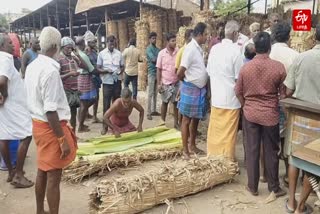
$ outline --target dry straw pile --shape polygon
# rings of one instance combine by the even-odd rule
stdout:
[[[168,21],[169,19],[168,27],[168,31],[171,33],[177,33],[178,29],[177,15],[177,11],[174,9],[168,9]]]
[[[101,181],[90,195],[90,205],[91,213],[106,214],[129,214],[138,213],[159,204],[163,203],[168,200],[186,196],[192,194],[211,188],[219,184],[231,181],[238,172],[238,168],[237,164],[218,158],[201,158],[179,164],[175,163],[169,165],[165,165],[155,171],[129,178],[121,178],[112,180],[108,179]]]
[[[121,168],[126,168],[126,167],[139,165],[145,161],[156,160],[163,160],[174,159],[181,155],[181,146],[174,146],[171,148],[167,147],[164,149],[159,147],[159,149],[145,149],[141,150],[137,149],[133,152],[127,152],[108,155],[94,156],[85,157],[85,156],[74,162],[63,171],[63,180],[74,183],[80,182],[84,179],[98,174],[106,171],[109,172],[116,169]]]
[[[143,21],[147,21],[149,25],[150,32],[154,32],[157,33],[157,44],[156,42],[157,47],[161,49],[163,46],[163,34],[164,36],[163,27],[163,21],[162,19],[165,12],[164,10],[159,9],[143,8],[143,12],[142,19]]]
[[[130,39],[132,38],[136,38],[135,26],[135,22],[136,20],[132,18],[128,20],[128,34]]]
[[[292,30],[291,32],[290,39],[290,47],[301,53],[302,52],[309,50],[315,45],[315,29],[313,29],[309,32],[297,31],[296,32]]]
[[[137,21],[135,24],[135,29],[137,37],[137,47],[143,55],[144,57],[145,58],[143,63],[139,63],[138,66],[138,89],[141,90],[145,91],[147,86],[147,68],[146,59],[145,55],[146,49],[149,43],[149,35],[150,31],[148,22],[141,20],[142,21]]]
[[[107,35],[114,35],[117,39],[118,37],[118,32],[119,34],[118,27],[117,21],[109,20],[108,19],[107,26]]]
[[[177,40],[176,38],[177,43],[177,47],[180,48],[184,46],[185,44],[185,32],[187,31],[188,27],[187,27],[184,26],[180,27],[178,32],[177,35]]]
[[[129,41],[128,38],[129,33],[128,32],[128,24],[127,19],[121,19],[123,20],[119,20],[118,23],[119,40],[119,45],[120,51],[123,51],[127,46]]]

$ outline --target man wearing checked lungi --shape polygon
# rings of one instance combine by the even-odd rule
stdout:
[[[181,131],[183,146],[183,155],[184,159],[190,159],[190,154],[194,154],[204,152],[196,147],[195,142],[198,125],[200,119],[204,118],[206,111],[206,97],[207,89],[206,89],[208,77],[203,56],[203,51],[201,47],[207,40],[207,28],[206,24],[200,22],[195,26],[193,33],[194,37],[190,43],[186,46],[178,73],[178,77],[182,82],[180,93],[180,99],[178,103],[178,109],[183,117],[181,127]]]

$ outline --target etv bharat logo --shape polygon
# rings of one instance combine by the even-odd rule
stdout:
[[[292,18],[293,28],[294,31],[310,31],[311,29],[311,10],[293,10]]]

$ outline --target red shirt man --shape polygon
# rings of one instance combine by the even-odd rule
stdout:
[[[275,193],[277,198],[286,194],[280,187],[278,175],[279,169],[279,157],[278,157],[280,137],[279,132],[279,94],[284,93],[283,81],[286,79],[286,71],[283,64],[268,57],[271,49],[271,39],[269,34],[265,32],[260,32],[253,38],[257,54],[254,59],[244,65],[241,70],[235,88],[235,92],[243,108],[244,114],[244,127],[246,138],[246,156],[248,179],[248,184],[247,189],[254,195],[258,195],[259,173],[259,166],[260,146],[262,141],[265,160],[265,166],[269,191]]]

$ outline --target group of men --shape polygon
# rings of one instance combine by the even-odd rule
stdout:
[[[300,100],[312,103],[319,104],[319,85],[314,81],[320,74],[316,66],[319,62],[320,26],[317,26],[315,36],[316,44],[313,49],[300,54],[289,46],[291,27],[288,23],[281,20],[279,14],[270,14],[270,31],[262,32],[258,23],[254,23],[250,26],[251,38],[240,48],[236,47],[240,27],[236,21],[230,21],[225,25],[223,39],[211,48],[208,61],[207,70],[210,78],[211,98],[211,113],[207,139],[208,155],[222,155],[236,161],[235,152],[235,146],[239,123],[242,123],[246,164],[248,179],[247,190],[254,196],[258,195],[258,189],[259,181],[268,183],[268,188],[277,198],[287,193],[280,187],[279,178],[279,159],[283,158],[286,168],[286,174],[283,181],[289,185],[289,198],[286,202],[286,212],[291,213],[311,213],[311,207],[305,203],[312,189],[308,179],[308,175],[304,175],[302,194],[299,203],[295,199],[295,194],[299,170],[290,164],[290,147],[285,140],[286,112],[279,104],[279,100],[288,97],[293,97]],[[309,119],[307,123],[320,128],[320,123]],[[294,123],[302,123],[296,118]],[[259,172],[260,164],[263,169]],[[278,154],[281,149],[281,155]]]
[[[206,64],[202,47],[208,40],[207,25],[199,22],[194,29],[187,30],[185,34],[186,43],[180,50],[176,46],[176,35],[167,33],[167,46],[162,50],[156,47],[157,33],[151,32],[149,36],[150,44],[146,50],[148,69],[148,92],[147,119],[152,120],[154,116],[160,116],[165,123],[169,102],[174,105],[174,127],[181,130],[184,160],[190,159],[193,154],[204,153],[195,146],[199,121],[205,118],[208,111],[207,106],[210,99],[211,109],[207,140],[207,155],[222,155],[232,161],[236,161],[235,148],[240,123],[242,125],[248,180],[247,190],[254,196],[258,195],[259,180],[268,183],[268,189],[278,197],[287,193],[279,187],[279,154],[280,147],[288,172],[283,180],[288,181],[290,196],[286,204],[286,210],[290,213],[304,213],[310,209],[305,203],[312,188],[305,176],[303,193],[299,202],[294,199],[298,174],[299,170],[288,164],[289,150],[284,140],[285,134],[285,110],[279,107],[279,99],[292,96],[304,101],[320,104],[320,87],[315,81],[320,74],[316,68],[319,63],[320,25],[316,29],[317,46],[301,55],[288,46],[291,29],[290,25],[280,20],[280,16],[273,13],[270,17],[270,32],[263,32],[259,23],[253,23],[250,27],[250,38],[240,33],[240,26],[237,21],[232,20],[223,25],[219,24],[217,36],[211,39],[209,56]],[[86,132],[90,129],[84,123],[90,107],[94,106],[94,118],[97,122],[97,103],[100,87],[102,87],[104,120],[101,133],[106,134],[109,128],[116,137],[120,137],[121,133],[137,130],[141,132],[145,109],[137,102],[138,63],[143,61],[141,52],[136,48],[136,40],[132,38],[123,53],[115,48],[116,38],[111,35],[107,37],[107,47],[99,53],[95,50],[96,40],[94,35],[88,31],[84,36],[73,39],[66,37],[61,38],[60,32],[52,27],[47,27],[42,30],[39,40],[34,39],[30,49],[22,57],[21,77],[14,63],[14,47],[8,34],[0,33],[0,61],[3,66],[0,70],[0,120],[0,151],[8,169],[8,182],[18,188],[28,188],[35,184],[26,178],[23,169],[24,162],[32,136],[37,147],[38,170],[36,184],[37,213],[44,213],[44,199],[46,192],[50,213],[58,213],[59,209],[60,191],[59,186],[63,169],[75,158],[77,143],[75,134],[77,118],[79,122],[78,132]],[[12,167],[9,151],[9,140],[20,139],[16,169]],[[137,128],[130,122],[129,117],[134,108],[139,111],[139,124]],[[158,92],[161,96],[161,114],[156,111]],[[132,92],[128,87],[132,84]],[[260,161],[262,169],[260,174]]]

